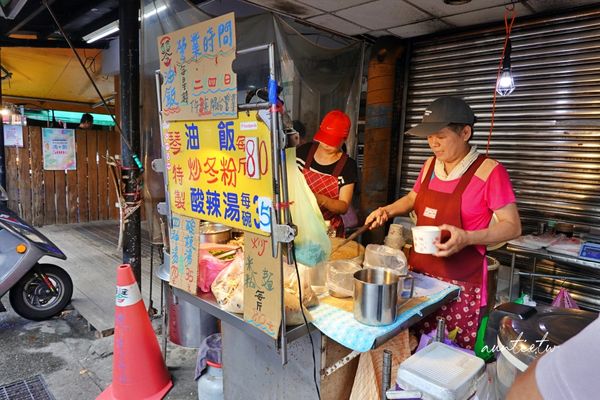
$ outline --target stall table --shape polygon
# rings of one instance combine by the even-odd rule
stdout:
[[[505,249],[511,256],[511,261],[509,283],[509,300],[512,300],[512,289],[515,265],[517,256],[528,258],[533,260],[531,272],[525,271],[521,271],[517,274],[524,276],[529,276],[531,280],[530,298],[533,298],[533,290],[535,277],[541,277],[558,279],[566,281],[572,281],[600,283],[600,279],[596,278],[587,278],[547,274],[542,274],[536,273],[536,266],[538,259],[543,259],[591,269],[600,270],[600,263],[586,260],[573,256],[551,252],[545,249],[532,249],[508,244]]]
[[[225,398],[238,399],[250,399],[317,398],[313,374],[313,354],[311,354],[311,338],[314,345],[314,357],[319,378],[317,382],[321,391],[323,400],[349,398],[360,352],[343,346],[323,334],[310,323],[308,331],[304,325],[287,328],[288,362],[282,366],[277,341],[245,322],[241,315],[230,313],[220,309],[212,294],[203,294],[196,296],[173,287],[174,294],[180,298],[213,315],[221,320],[222,340],[223,348],[222,359],[225,384],[224,388]],[[447,293],[434,304],[428,305],[421,309],[419,314],[413,315],[385,334],[376,338],[373,348],[378,347],[458,296],[458,288]]]

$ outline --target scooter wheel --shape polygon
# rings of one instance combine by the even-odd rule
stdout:
[[[38,264],[18,281],[16,285],[11,288],[9,296],[11,305],[17,314],[25,318],[38,321],[48,319],[56,315],[62,311],[71,300],[73,289],[73,283],[68,273],[58,266],[51,264]],[[55,291],[50,290],[45,281],[41,278],[40,274],[45,274],[55,288]]]

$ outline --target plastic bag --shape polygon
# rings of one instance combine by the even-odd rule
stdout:
[[[243,313],[243,302],[244,292],[243,288],[244,278],[244,262],[243,257],[236,257],[228,266],[219,273],[212,283],[211,288],[213,294],[220,308],[226,311],[236,313]]]
[[[553,301],[551,305],[555,307],[574,309],[580,309],[576,302],[573,299],[569,293],[565,288],[561,288]]]
[[[286,321],[287,326],[299,325],[304,323],[304,319],[302,315],[302,310],[300,307],[298,281],[296,272],[294,266],[286,265],[284,271],[284,298]],[[305,308],[318,305],[318,299],[311,287],[308,277],[307,267],[298,263],[298,272],[300,276],[300,280],[302,289],[302,305],[307,320],[310,321],[310,315]]]
[[[238,246],[222,244],[205,243],[200,245],[199,256],[199,266],[197,280],[198,289],[203,292],[209,292],[211,288],[211,285],[219,273],[226,267],[231,264],[234,259],[238,257],[243,258],[241,251],[227,259],[223,259],[216,258],[213,254],[225,251],[234,250]]]
[[[403,250],[395,249],[384,245],[368,244],[365,251],[364,266],[371,268],[380,268],[389,269],[401,275],[406,274],[408,270],[406,257],[402,251]]]
[[[298,169],[296,163],[296,155],[295,148],[286,149],[286,165],[288,184],[288,191],[290,203],[290,210],[293,222],[298,228],[298,232],[294,242],[295,246],[295,255],[298,262],[310,267],[328,259],[331,252],[331,244],[327,232],[327,227],[314,195],[306,182],[303,175]]]

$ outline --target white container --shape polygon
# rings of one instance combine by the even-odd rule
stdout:
[[[479,358],[447,345],[440,342],[434,342],[429,345],[403,362],[398,369],[397,378],[398,385],[405,390],[416,390],[421,392],[423,400],[466,400],[475,392],[478,379],[485,370],[484,362]]]
[[[209,361],[207,367],[207,372],[198,379],[198,400],[224,400],[223,375],[221,365]]]
[[[422,254],[435,254],[438,250],[435,244],[441,240],[441,231],[439,227],[435,226],[418,226],[412,227],[413,243],[415,252]]]

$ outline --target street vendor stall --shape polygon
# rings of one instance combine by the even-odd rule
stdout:
[[[163,158],[152,165],[164,173],[168,202],[159,208],[168,216],[170,245],[165,255],[165,265],[169,266],[169,282],[179,302],[186,302],[221,320],[223,373],[225,398],[286,398],[292,393],[299,398],[319,397],[335,399],[349,396],[355,368],[343,374],[337,372],[358,355],[381,345],[458,295],[459,287],[423,276],[406,276],[406,259],[394,266],[381,265],[379,271],[387,277],[383,282],[372,281],[371,272],[359,279],[357,274],[371,270],[364,269],[354,273],[355,296],[358,285],[374,285],[389,289],[389,298],[380,298],[390,315],[367,310],[374,299],[367,295],[362,301],[330,296],[328,291],[317,297],[309,281],[310,271],[325,272],[332,252],[326,226],[312,194],[295,166],[295,155],[285,151],[283,108],[276,79],[274,44],[268,44],[236,50],[234,14],[228,14],[157,38],[162,68],[157,73],[157,90],[160,108]],[[236,75],[230,68],[236,54],[251,54],[255,57],[267,57],[270,71],[266,87],[268,101],[237,104]],[[211,223],[225,224],[239,232],[238,239],[221,244],[202,243],[201,237]],[[200,37],[214,44],[200,50]],[[342,375],[347,384],[339,385]],[[410,288],[401,289],[410,281]]]

